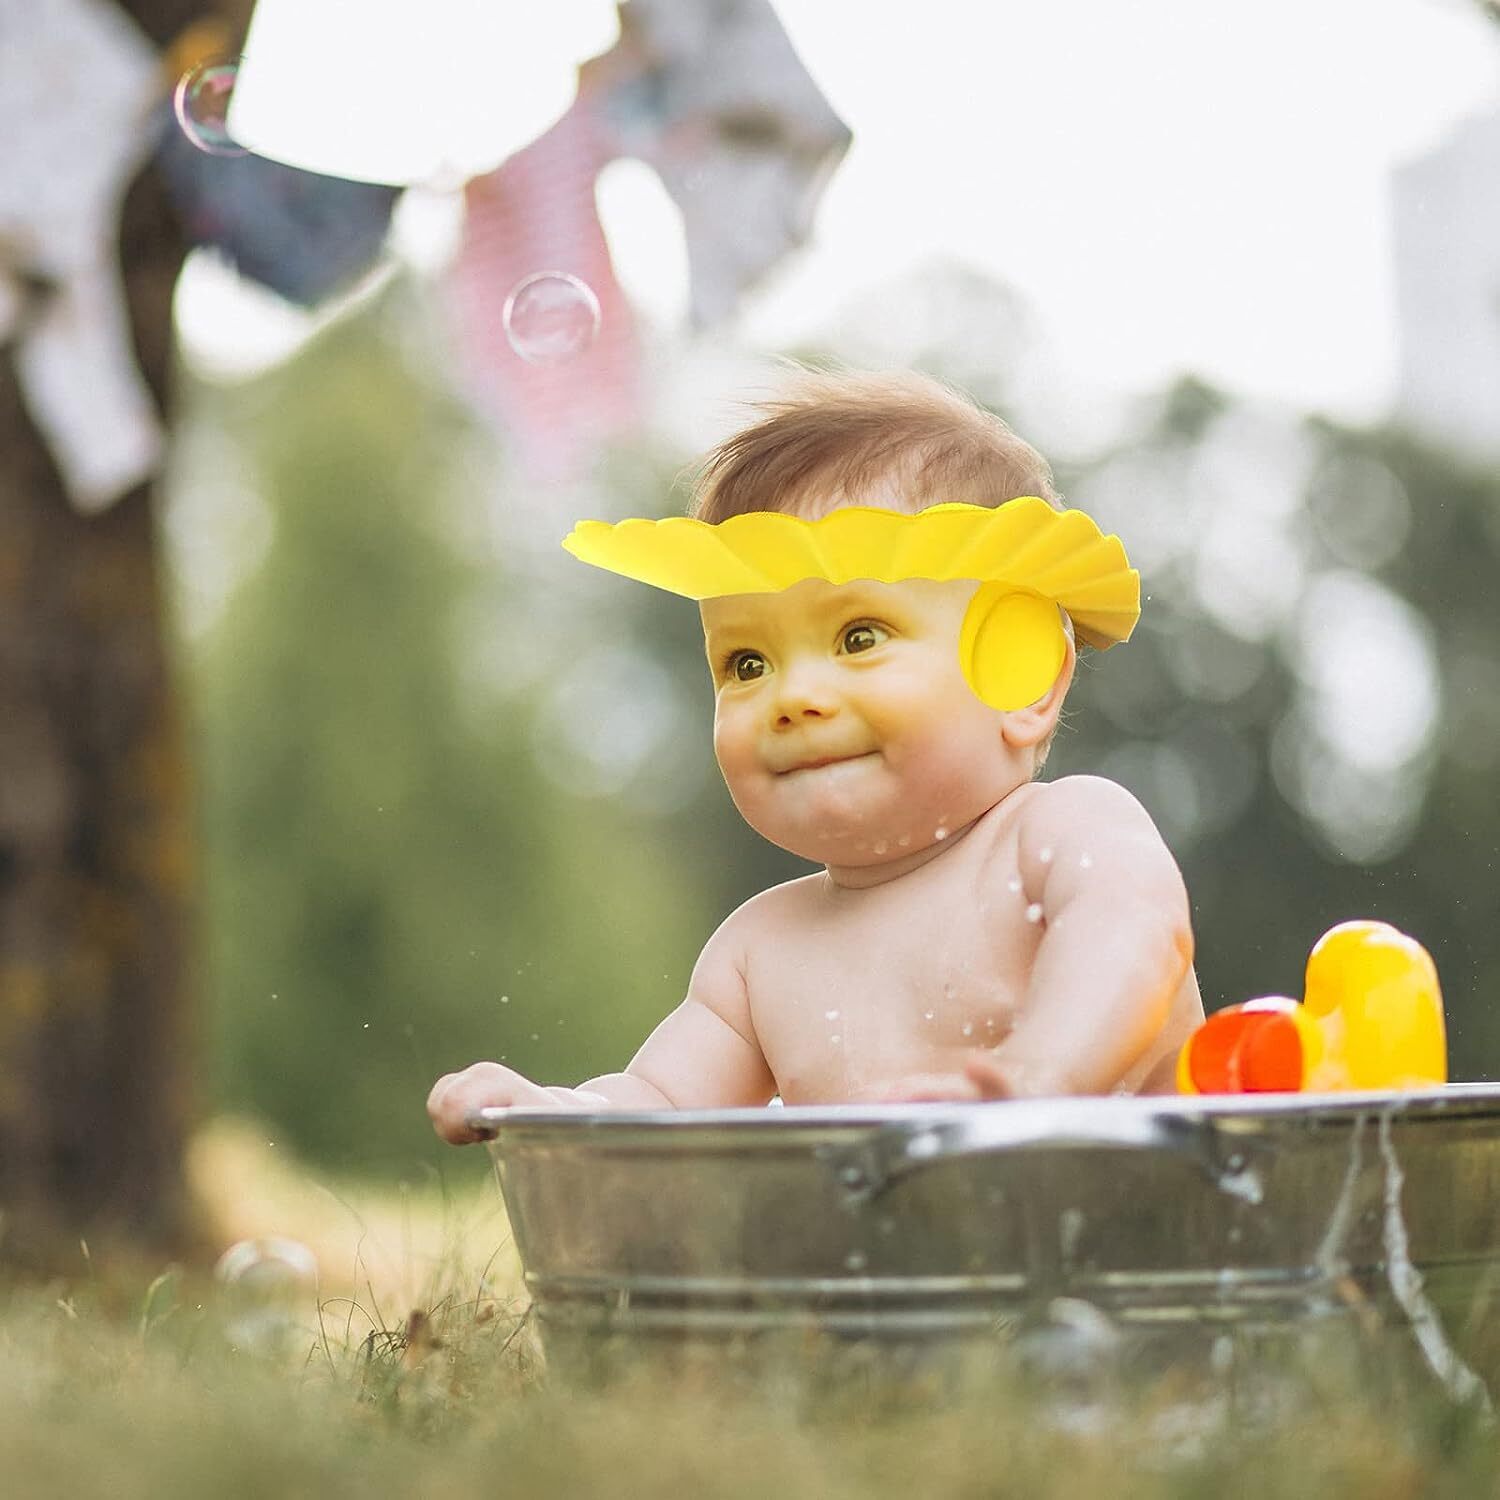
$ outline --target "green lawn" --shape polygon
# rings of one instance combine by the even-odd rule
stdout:
[[[492,1183],[377,1192],[317,1181],[248,1128],[217,1125],[194,1148],[194,1176],[224,1242],[247,1235],[287,1234],[316,1249],[319,1280],[286,1307],[283,1322],[245,1326],[235,1296],[204,1270],[130,1274],[81,1252],[75,1270],[46,1285],[0,1286],[0,1496],[235,1500],[239,1497],[474,1496],[784,1500],[1133,1496],[1204,1500],[1317,1500],[1500,1496],[1500,1430],[1487,1414],[1447,1399],[1408,1337],[1348,1323],[1269,1346],[1240,1334],[1112,1343],[1030,1334],[985,1343],[961,1360],[896,1360],[869,1347],[788,1335],[772,1345],[644,1353],[622,1342],[586,1346],[587,1381],[548,1367],[520,1287],[518,1265]],[[1465,1332],[1465,1350],[1491,1388],[1500,1391],[1500,1349],[1485,1306]]]
[[[424,1317],[381,1324],[366,1306],[326,1298],[277,1350],[239,1348],[225,1331],[222,1292],[210,1281],[170,1275],[135,1294],[87,1280],[0,1295],[0,1492],[17,1496],[173,1497],[435,1495],[754,1497],[1172,1496],[1177,1497],[1466,1497],[1499,1491],[1493,1423],[1444,1401],[1395,1343],[1359,1336],[1258,1358],[1230,1339],[1209,1360],[1120,1357],[1108,1366],[998,1352],[965,1370],[890,1368],[868,1350],[792,1340],[762,1357],[635,1360],[616,1348],[611,1380],[569,1390],[545,1370],[522,1306],[454,1285]]]

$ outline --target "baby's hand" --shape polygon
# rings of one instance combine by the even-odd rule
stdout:
[[[868,1086],[855,1092],[850,1101],[856,1103],[891,1104],[959,1101],[974,1102],[984,1097],[974,1083],[964,1074],[921,1073],[911,1075],[882,1084]]]
[[[594,1110],[608,1105],[603,1096],[575,1089],[537,1085],[511,1069],[494,1062],[479,1062],[457,1073],[444,1074],[432,1088],[426,1107],[437,1135],[450,1144],[468,1144],[484,1138],[467,1124],[468,1115],[483,1107],[520,1107],[528,1109],[565,1109]]]
[[[976,1050],[970,1055],[962,1073],[935,1073],[915,1074],[861,1091],[854,1102],[877,1103],[974,1102],[1055,1095],[1067,1091],[1053,1080],[1014,1062],[1009,1062],[993,1050]]]

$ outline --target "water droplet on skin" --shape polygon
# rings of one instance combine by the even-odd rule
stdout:
[[[841,1041],[841,1037],[838,1035],[832,1035],[829,1042],[833,1045],[839,1045]]]
[[[961,1029],[962,1035],[968,1037],[972,1035],[974,1029],[972,1023],[965,1023]]]
[[[1081,855],[1079,863],[1081,868],[1087,869],[1092,867],[1093,862],[1091,856],[1086,853]]]
[[[1033,902],[1026,909],[1025,916],[1027,921],[1034,924],[1041,921],[1043,914],[1042,904]]]
[[[1022,888],[1022,881],[1017,877],[1012,877],[1007,883],[1008,889],[1013,893],[1019,893]]]
[[[1053,858],[1053,850],[1049,847],[1044,847],[1039,852],[1039,859],[1041,863],[1046,864],[1050,863]]]
[[[931,1022],[934,1018],[934,1012],[929,1010],[924,1013],[924,1019]]]
[[[908,847],[910,843],[910,835],[902,835],[898,840],[898,846],[902,848]]]
[[[947,828],[939,827],[934,830],[934,838],[939,841],[946,839],[948,832]]]
[[[878,855],[883,855],[889,848],[887,841],[881,840],[874,845],[874,852]]]
[[[836,1009],[832,1009],[825,1012],[825,1019],[830,1021],[837,1020],[840,1015],[840,1011]]]
[[[990,1031],[994,1030],[996,1024],[994,1020],[987,1017],[984,1023],[986,1030]]]

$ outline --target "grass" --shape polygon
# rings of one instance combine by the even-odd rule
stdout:
[[[984,1350],[963,1365],[895,1365],[868,1350],[793,1338],[759,1352],[685,1351],[659,1358],[615,1345],[609,1379],[566,1386],[547,1370],[525,1307],[494,1194],[334,1194],[276,1160],[246,1131],[220,1126],[194,1158],[200,1175],[213,1176],[229,1233],[294,1235],[319,1249],[320,1289],[294,1308],[285,1340],[247,1340],[237,1333],[224,1291],[205,1273],[167,1268],[146,1287],[120,1284],[81,1257],[78,1273],[48,1285],[0,1289],[0,1492],[16,1496],[174,1497],[440,1495],[670,1497],[674,1500],[809,1497],[1051,1497],[1106,1496],[1403,1500],[1500,1494],[1500,1438],[1491,1419],[1442,1399],[1403,1339],[1354,1329],[1271,1351],[1238,1339],[1101,1352],[1028,1339]]]

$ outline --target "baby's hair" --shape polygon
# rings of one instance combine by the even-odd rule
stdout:
[[[728,437],[707,455],[697,470],[688,514],[711,524],[745,512],[775,510],[813,518],[839,505],[857,504],[879,486],[892,486],[903,504],[913,510],[946,501],[995,506],[1024,495],[1036,495],[1063,509],[1049,464],[1038,451],[1014,433],[1006,423],[955,388],[922,373],[798,367],[782,392],[751,405],[759,419]]]
[[[1047,460],[997,416],[951,385],[914,371],[862,371],[841,367],[819,369],[793,364],[793,373],[782,392],[750,406],[760,417],[713,448],[697,467],[688,514],[711,525],[750,511],[780,511],[814,519],[841,505],[856,505],[877,488],[913,512],[935,503],[958,502],[994,507],[1021,496],[1038,495],[1059,510],[1065,509]],[[1040,775],[1056,730],[1038,748],[1032,776]],[[1073,635],[1072,622],[1063,614],[1066,629]]]

